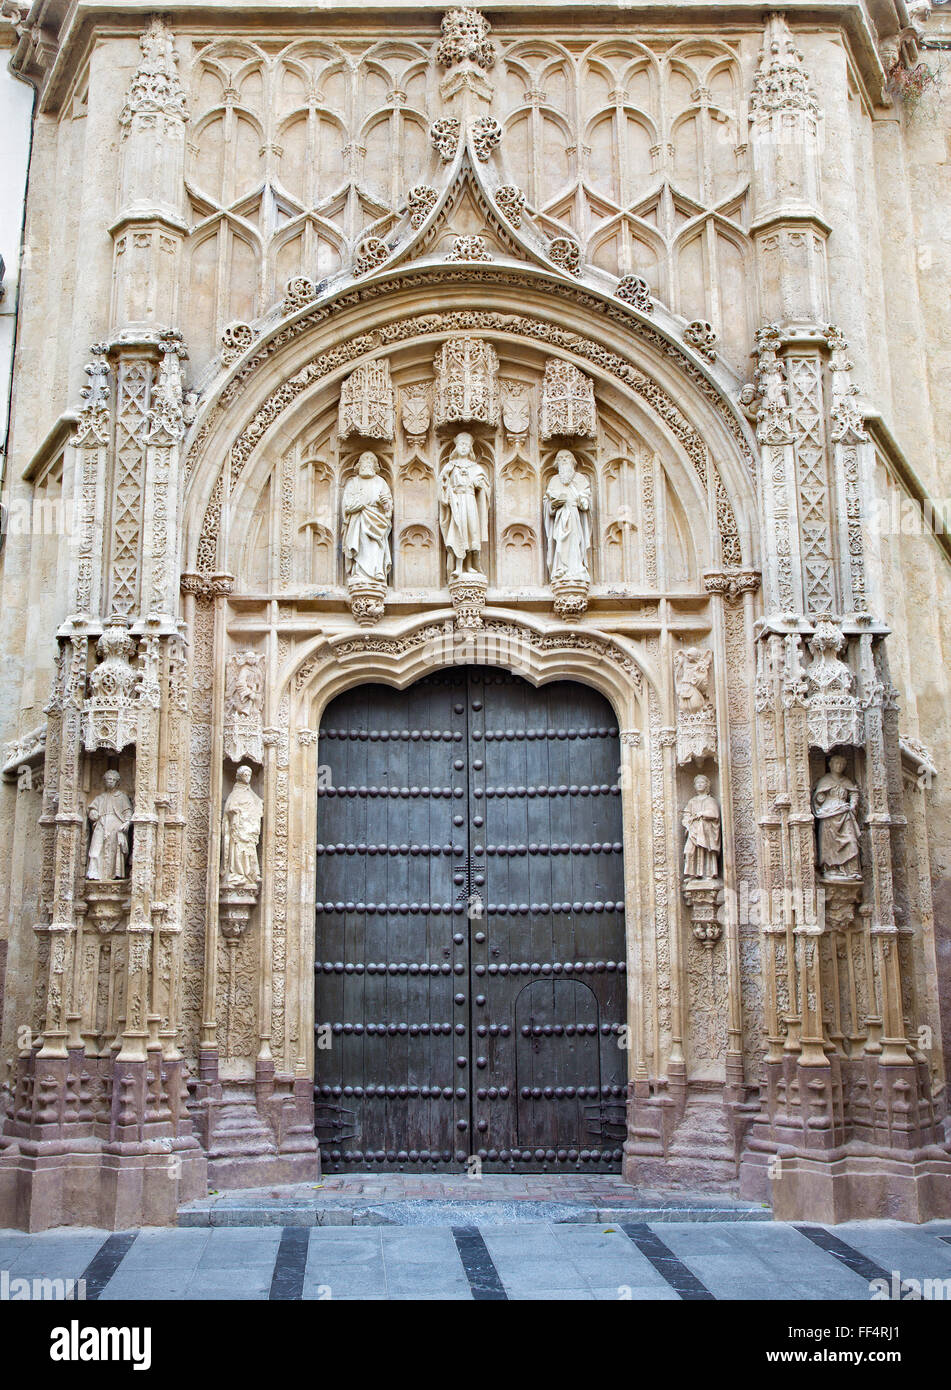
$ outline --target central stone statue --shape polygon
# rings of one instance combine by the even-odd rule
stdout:
[[[830,757],[827,771],[817,782],[813,792],[813,809],[818,828],[818,861],[821,873],[830,878],[855,878],[861,873],[860,850],[860,832],[856,813],[859,799],[859,787],[845,774],[846,760],[841,754]]]
[[[577,471],[575,456],[565,448],[556,455],[557,472],[546,488],[544,514],[548,542],[547,561],[551,581],[590,582],[587,558],[591,543],[591,525],[590,521],[591,491],[589,481]]]
[[[684,877],[689,880],[711,880],[717,878],[721,840],[721,824],[720,809],[716,800],[711,793],[710,779],[704,775],[698,775],[693,782],[695,794],[686,804],[682,818],[682,824],[686,831],[684,851]]]
[[[468,433],[462,432],[455,436],[450,457],[439,473],[439,511],[440,527],[447,553],[447,565],[450,578],[459,578],[465,573],[480,573],[479,564],[482,545],[488,540],[488,508],[490,485],[489,473],[475,458],[473,437]]]
[[[379,474],[379,463],[374,452],[366,451],[358,459],[357,474],[348,480],[343,494],[343,516],[345,524],[344,551],[348,581],[386,585],[391,567],[390,531],[393,513],[393,498],[387,483]]]
[[[129,848],[128,833],[133,814],[132,804],[127,794],[119,788],[119,773],[110,769],[103,776],[104,790],[90,803],[88,815],[93,827],[90,839],[86,878],[91,881],[102,882],[121,880],[127,878],[127,863]]]
[[[256,892],[261,880],[257,851],[263,818],[263,801],[250,786],[251,768],[243,764],[236,770],[234,786],[224,805],[222,830],[223,848],[223,877],[226,888],[252,893]]]

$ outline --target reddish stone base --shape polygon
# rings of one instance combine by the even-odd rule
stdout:
[[[11,1140],[0,1152],[0,1226],[36,1232],[63,1225],[84,1225],[116,1230],[149,1225],[174,1225],[179,1204],[207,1194],[207,1159],[194,1139],[175,1142],[106,1147],[92,1141],[86,1146],[60,1141]]]
[[[884,1219],[918,1223],[951,1217],[951,1154],[936,1145],[901,1156],[877,1154],[855,1148],[819,1155],[780,1150],[774,1154],[754,1150],[744,1153],[740,1168],[740,1196],[746,1200],[770,1202],[776,1220],[836,1224],[851,1220]]]

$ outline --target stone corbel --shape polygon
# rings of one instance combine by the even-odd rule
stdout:
[[[721,880],[688,879],[681,885],[695,939],[709,951],[722,939],[723,925],[718,912],[723,885]]]

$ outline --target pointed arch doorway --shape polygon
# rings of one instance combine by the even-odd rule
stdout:
[[[627,1054],[619,1044],[627,1007],[619,740],[613,710],[600,693],[568,680],[537,687],[496,667],[458,667],[433,674],[403,691],[379,684],[355,686],[329,703],[321,722],[318,808],[315,1025],[317,1033],[315,1096],[316,1127],[325,1171],[453,1170],[476,1156],[488,1171],[618,1171],[625,1128]]]

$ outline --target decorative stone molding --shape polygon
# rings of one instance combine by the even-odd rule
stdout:
[[[392,441],[395,427],[395,408],[394,389],[392,385],[389,359],[384,357],[362,363],[342,382],[338,413],[338,431],[341,441],[355,434],[370,439]]]
[[[676,652],[674,660],[675,685],[678,709],[677,722],[677,762],[682,766],[692,761],[702,762],[705,758],[715,758],[717,754],[717,735],[715,710],[710,693],[713,654],[712,650],[688,647]]]
[[[793,426],[784,366],[778,355],[782,340],[779,324],[769,324],[756,333],[756,350],[759,362],[752,381],[759,398],[755,416],[757,438],[761,444],[781,444],[790,442],[793,436]]]
[[[17,778],[22,768],[41,763],[45,755],[47,727],[44,723],[20,738],[7,742],[3,747],[0,774],[7,779]],[[31,786],[37,785],[35,777],[31,779]]]
[[[597,417],[593,381],[573,364],[559,358],[547,358],[543,382],[540,429],[543,441],[559,436],[594,437],[597,433]]]
[[[513,227],[520,228],[522,223],[522,214],[526,201],[525,194],[516,185],[506,184],[498,187],[494,193],[494,200],[500,212]]]
[[[264,672],[265,656],[248,648],[230,654],[227,662],[225,676],[224,731],[224,753],[230,761],[237,763],[249,760],[259,764],[263,762],[263,742]]]
[[[434,361],[435,379],[434,418],[436,425],[476,422],[496,426],[499,418],[498,357],[491,344],[482,339],[466,335],[447,339],[436,354]]]
[[[684,340],[710,362],[715,361],[718,336],[709,322],[696,320],[688,324],[683,333]]]
[[[149,441],[160,446],[179,443],[184,437],[186,429],[183,410],[184,390],[182,364],[188,357],[181,335],[173,330],[167,330],[160,335],[161,358],[155,383],[152,388],[148,420],[149,426]]]
[[[747,593],[756,593],[760,587],[762,577],[759,570],[748,568],[726,571],[708,571],[703,574],[704,589],[709,593],[720,595],[731,603],[740,600]]]
[[[640,276],[630,274],[622,277],[618,282],[615,292],[617,298],[645,314],[653,314],[653,301],[648,282]]]
[[[129,632],[127,619],[119,615],[112,615],[96,645],[99,662],[88,677],[89,697],[83,705],[83,739],[87,753],[106,748],[119,754],[127,745],[135,743],[138,733],[139,704],[136,691],[141,674],[131,665],[137,646]]]

